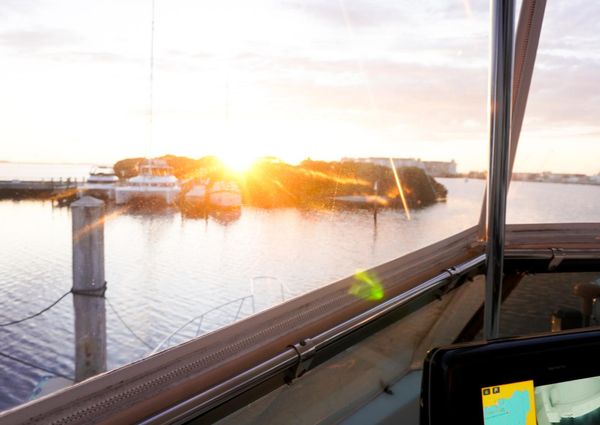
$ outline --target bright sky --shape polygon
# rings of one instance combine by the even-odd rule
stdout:
[[[489,15],[486,0],[220,0],[216,1],[156,0],[154,88],[154,126],[149,127],[150,79],[151,0],[1,0],[0,5],[0,160],[105,163],[132,156],[175,154],[196,157],[213,154],[240,161],[270,154],[294,163],[305,158],[328,159],[357,156],[417,157],[426,160],[456,160],[460,171],[487,168],[487,120],[486,115]],[[600,3],[581,0],[548,3],[533,85],[516,166],[517,171],[600,172],[600,143],[600,35],[597,30]]]

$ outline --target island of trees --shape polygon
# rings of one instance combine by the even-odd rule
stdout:
[[[350,198],[357,200],[356,205],[367,206],[374,202],[379,206],[402,207],[400,191],[392,168],[373,164],[348,161],[316,161],[308,159],[297,165],[288,164],[274,157],[268,157],[258,160],[250,169],[243,173],[237,173],[227,168],[218,158],[210,156],[194,159],[171,155],[161,156],[173,169],[176,177],[189,186],[197,179],[207,179],[213,182],[223,180],[233,180],[240,186],[245,205],[265,208],[288,207],[311,208],[330,208],[339,200]],[[446,198],[447,192],[446,188],[418,167],[401,167],[396,170],[407,206],[412,209],[424,207]],[[114,164],[115,173],[123,179],[138,175],[138,164],[145,158],[127,158]]]

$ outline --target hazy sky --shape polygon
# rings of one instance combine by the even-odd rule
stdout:
[[[309,156],[316,159],[338,159],[345,156],[386,156],[417,157],[428,160],[456,160],[461,171],[486,168],[487,156],[488,1],[465,0],[217,0],[156,0],[154,88],[154,126],[149,126],[150,78],[151,0],[1,0],[0,9],[0,160],[110,162],[128,156],[177,154],[197,157],[214,153],[238,161],[263,155],[274,155],[293,162]],[[600,31],[600,3],[583,0],[549,1],[516,170],[523,171],[546,170],[593,173],[600,172]]]

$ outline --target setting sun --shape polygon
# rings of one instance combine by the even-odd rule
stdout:
[[[243,173],[248,171],[257,160],[256,156],[249,155],[245,152],[232,152],[224,154],[219,154],[218,156],[225,166],[231,170],[237,173]]]

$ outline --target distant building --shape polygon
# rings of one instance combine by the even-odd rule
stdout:
[[[566,174],[562,173],[542,172],[542,181],[550,182],[571,183],[585,183],[589,182],[589,176],[582,174]]]
[[[457,163],[453,160],[449,162],[445,161],[424,161],[425,170],[430,176],[435,177],[444,177],[455,176],[457,173]]]
[[[540,173],[531,173],[519,172],[515,172],[513,173],[512,174],[512,180],[519,181],[541,181],[542,177]]]
[[[570,174],[565,176],[564,181],[570,183],[586,183],[589,181],[589,177],[587,175],[581,174]]]
[[[425,170],[425,166],[423,162],[419,159],[411,158],[400,158],[378,157],[368,157],[364,158],[342,158],[342,161],[346,161],[362,163],[369,163],[373,164],[387,167],[391,168],[390,159],[393,163],[395,168],[404,167],[414,167],[419,168]]]
[[[470,171],[467,175],[468,178],[479,179],[486,179],[487,177],[487,171]]]
[[[434,177],[456,176],[457,172],[457,163],[453,160],[449,162],[441,161],[423,161],[417,158],[400,158],[378,157],[367,157],[365,158],[342,158],[342,161],[346,161],[364,163],[370,163],[391,168],[391,162],[393,162],[395,168],[406,167],[415,167],[423,170],[428,174]]]

